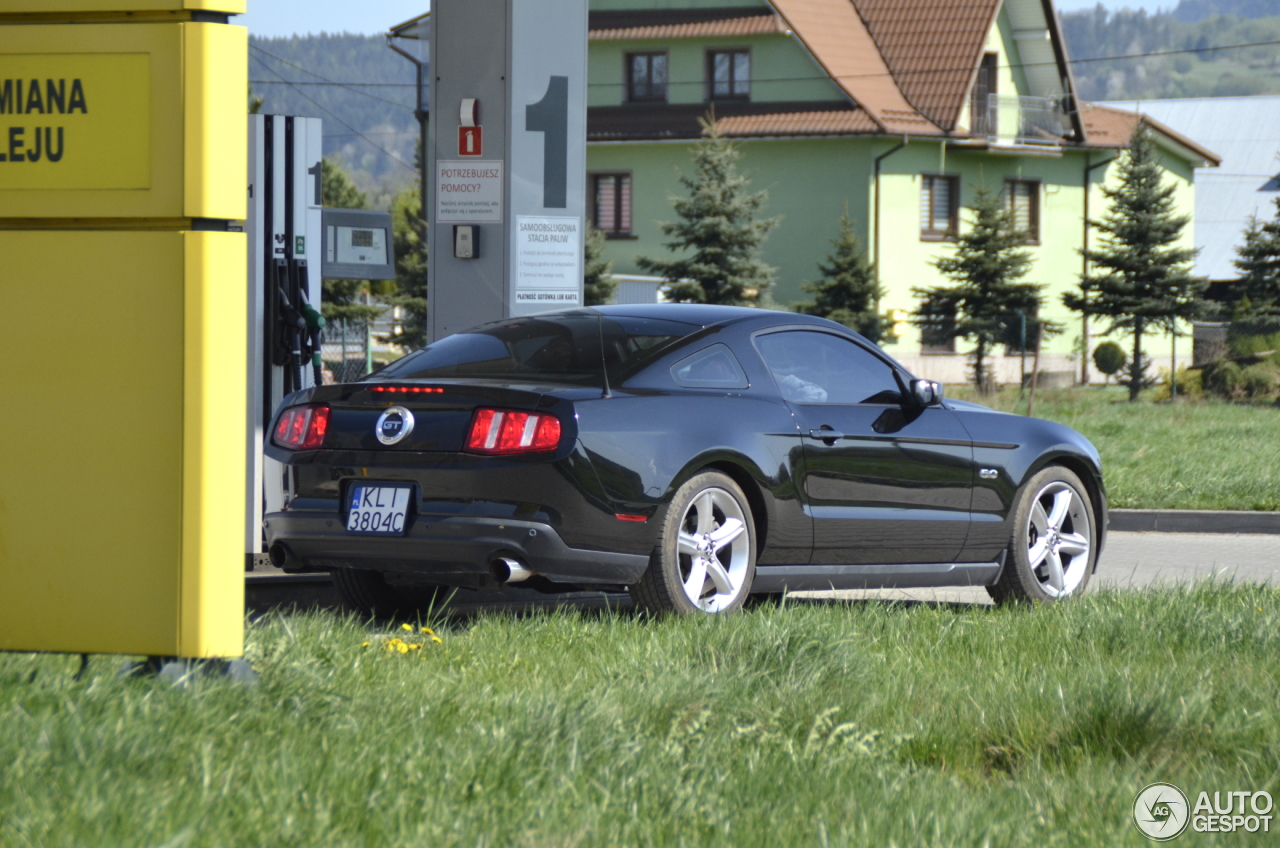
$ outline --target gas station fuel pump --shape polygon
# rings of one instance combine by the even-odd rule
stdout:
[[[249,160],[248,215],[244,224],[248,243],[248,314],[249,320],[247,454],[245,536],[246,570],[251,570],[256,558],[263,556],[262,515],[283,507],[286,468],[262,453],[266,428],[284,396],[322,382],[324,320],[320,311],[323,279],[395,279],[390,213],[374,211],[326,209],[322,207],[322,120],[314,118],[253,114],[249,119]]]

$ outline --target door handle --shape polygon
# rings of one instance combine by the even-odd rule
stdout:
[[[844,438],[844,434],[829,428],[821,429],[810,429],[809,436],[814,439],[822,441],[828,445],[832,445],[837,441]]]

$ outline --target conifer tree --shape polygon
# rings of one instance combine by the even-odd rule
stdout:
[[[661,231],[671,239],[663,245],[682,258],[668,260],[639,257],[636,264],[642,269],[667,279],[667,298],[672,301],[738,305],[752,305],[773,286],[776,270],[759,257],[762,244],[781,219],[760,217],[767,203],[767,191],[749,192],[749,178],[737,172],[740,150],[722,135],[712,115],[699,121],[706,134],[692,150],[697,174],[679,180],[689,192],[689,197],[672,197],[673,206],[680,220],[661,224]]]
[[[1142,347],[1144,335],[1157,330],[1176,331],[1178,320],[1194,320],[1206,310],[1201,295],[1208,282],[1192,275],[1189,264],[1197,251],[1177,245],[1190,216],[1174,216],[1173,184],[1164,185],[1154,143],[1144,125],[1139,124],[1119,165],[1119,186],[1102,189],[1111,202],[1102,220],[1089,222],[1103,234],[1099,249],[1082,251],[1094,272],[1081,280],[1080,292],[1067,292],[1063,302],[1074,311],[1110,318],[1108,332],[1131,331],[1133,342],[1126,382],[1130,401],[1136,401],[1140,390],[1152,382],[1145,377],[1150,362]]]
[[[818,264],[822,277],[818,282],[802,282],[801,289],[816,296],[814,300],[797,305],[801,313],[827,318],[856,331],[871,340],[878,342],[880,337],[880,321],[877,308],[884,291],[878,284],[875,271],[856,232],[846,206],[845,212],[838,221],[839,237],[831,242],[835,249],[827,254],[825,263]]]
[[[427,341],[427,222],[422,219],[420,193],[416,184],[401,190],[392,201],[393,242],[396,276],[396,293],[387,298],[388,302],[402,309],[403,314],[397,330],[387,338],[389,342],[411,350],[424,346]]]
[[[1236,305],[1237,319],[1247,319],[1280,317],[1280,198],[1276,198],[1276,217],[1262,222],[1255,216],[1251,217],[1244,234],[1244,243],[1237,247],[1238,258],[1233,263],[1241,275],[1232,288],[1232,298]]]
[[[1020,281],[1028,272],[1033,261],[1029,252],[1022,249],[1027,237],[1012,228],[1012,218],[998,194],[982,185],[974,189],[973,222],[967,231],[958,236],[954,255],[939,258],[932,263],[955,285],[927,288],[913,288],[913,293],[925,301],[915,314],[917,325],[939,327],[940,310],[954,310],[955,323],[947,322],[943,331],[950,337],[970,340],[975,345],[971,353],[974,385],[982,392],[994,390],[994,380],[988,362],[994,348],[1008,339],[1010,326],[1020,314],[1031,315],[1041,306],[1041,284]]]
[[[388,342],[412,350],[427,344],[428,292],[428,224],[423,215],[419,180],[416,176],[412,184],[400,190],[392,200],[393,246],[396,274],[395,293],[386,299],[390,304],[402,308],[402,318],[395,331],[386,338]],[[420,177],[423,166],[423,150],[420,138],[415,144],[414,159],[415,173]]]
[[[612,263],[602,257],[605,240],[604,233],[588,222],[586,238],[584,242],[584,306],[593,306],[606,304],[613,295],[617,284],[611,275]]]

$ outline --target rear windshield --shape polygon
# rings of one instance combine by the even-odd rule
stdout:
[[[602,385],[602,357],[608,364],[609,382],[619,384],[673,343],[701,328],[695,324],[639,317],[607,316],[588,311],[511,319],[446,337],[415,352],[377,372],[375,379],[431,379],[454,378],[528,382],[546,382],[590,386]]]

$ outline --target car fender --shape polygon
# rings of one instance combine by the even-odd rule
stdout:
[[[608,496],[618,512],[649,516],[649,524],[656,528],[676,491],[699,470],[710,465],[722,468],[746,489],[759,526],[767,529],[760,552],[785,562],[808,556],[812,540],[812,523],[800,504],[793,470],[803,459],[799,432],[788,407],[763,393],[685,393],[624,395],[578,403],[579,438]]]

